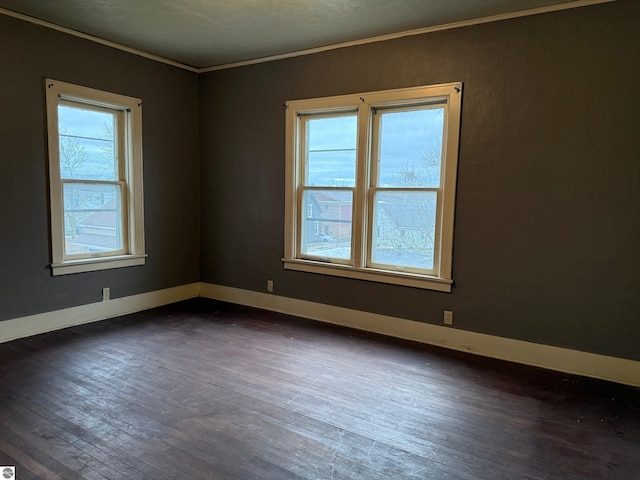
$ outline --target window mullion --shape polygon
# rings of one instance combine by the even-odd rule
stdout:
[[[370,128],[371,122],[369,116],[370,109],[368,104],[363,102],[358,109],[358,132],[357,155],[357,168],[356,166],[357,178],[353,210],[353,230],[352,251],[353,265],[358,268],[363,268],[366,264],[366,242],[367,220],[367,195],[370,171],[369,170],[369,148]]]

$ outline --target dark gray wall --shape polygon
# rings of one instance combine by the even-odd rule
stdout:
[[[0,320],[101,301],[101,287],[109,287],[114,298],[195,282],[199,279],[199,247],[200,225],[198,126],[198,75],[6,16],[0,15],[0,221]],[[49,271],[50,251],[45,119],[43,93],[43,76],[142,98],[143,102],[143,136],[146,245],[149,257],[146,266],[55,277]]]
[[[640,101],[633,91],[640,82],[640,34],[636,27],[640,6],[636,0],[619,0],[613,3],[429,34],[201,75],[197,75],[45,28],[0,15],[0,215],[0,320],[100,301],[100,288],[109,286],[115,298],[199,281],[264,292],[267,278],[275,280],[276,294],[438,324],[445,308],[455,310],[455,328],[640,360],[640,253]],[[284,206],[284,113],[281,105],[287,100],[453,81],[465,81],[454,253],[455,290],[450,294],[288,271],[282,269]],[[47,174],[42,80],[44,76],[143,98],[145,221],[149,258],[146,266],[57,277],[50,275]]]
[[[200,130],[202,169],[202,281],[264,292],[267,279],[274,279],[276,294],[441,325],[443,309],[455,311],[455,328],[580,350],[640,360],[640,215],[640,97],[635,91],[639,85],[640,1],[621,0],[611,3],[411,37],[200,75]],[[454,292],[449,294],[283,270],[282,266],[284,210],[284,103],[288,100],[446,82],[464,81],[464,91],[454,247]]]

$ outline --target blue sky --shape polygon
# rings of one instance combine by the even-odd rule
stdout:
[[[376,115],[381,117],[380,168],[380,186],[402,186],[405,176],[403,172],[413,169],[420,172],[420,181],[414,186],[435,186],[439,181],[439,168],[435,166],[427,167],[425,160],[425,153],[432,158],[439,158],[443,132],[444,108],[438,107],[407,110],[381,110]],[[341,116],[310,119],[308,135],[309,160],[307,184],[318,186],[355,186],[356,150],[357,118],[354,114]]]
[[[114,115],[109,113],[60,105],[58,109],[58,118],[61,148],[61,156],[66,154],[74,158],[68,159],[61,158],[61,175],[66,178],[101,180],[116,180],[115,159],[113,132]],[[71,163],[74,167],[73,172],[68,171]]]

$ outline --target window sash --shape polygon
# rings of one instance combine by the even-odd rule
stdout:
[[[436,254],[439,250],[440,242],[441,220],[442,188],[389,188],[371,187],[368,192],[368,209],[369,215],[367,221],[368,226],[367,245],[367,266],[372,268],[386,270],[435,276],[439,270],[439,256]],[[373,260],[375,232],[376,225],[374,219],[378,210],[375,201],[377,193],[393,193],[396,192],[435,193],[436,199],[435,206],[433,254],[433,264],[432,268],[421,268],[395,264],[391,263],[377,262]]]
[[[91,103],[88,101],[82,102],[77,99],[67,99],[63,97],[58,99],[58,106],[64,106],[68,107],[113,115],[115,119],[114,131],[112,134],[116,145],[114,150],[115,158],[115,180],[120,181],[126,181],[126,164],[128,152],[127,149],[127,137],[131,134],[127,132],[126,123],[126,117],[127,109],[123,107],[110,107]],[[59,138],[63,136],[82,137],[75,135],[62,134],[58,130],[58,142],[57,147],[59,152],[60,146],[60,142]],[[71,180],[62,176],[61,169],[58,169],[60,179]],[[93,180],[82,178],[74,178],[80,180]],[[59,153],[57,162],[61,161]],[[57,117],[55,121],[59,124]]]
[[[297,228],[296,250],[301,258],[346,265],[353,265],[353,227],[351,227],[351,234],[348,242],[348,246],[350,254],[348,258],[339,257],[328,254],[315,254],[304,251],[304,243],[305,227],[303,226],[305,222],[346,223],[346,219],[325,219],[315,216],[307,217],[310,210],[317,216],[317,208],[309,208],[310,204],[305,207],[304,203],[305,193],[310,192],[316,192],[320,193],[329,192],[335,192],[339,195],[346,192],[351,193],[351,202],[352,206],[351,213],[351,224],[354,214],[353,207],[355,195],[355,187],[315,187],[301,186],[298,188],[297,203],[297,211],[306,215],[300,215],[297,220],[298,230]]]
[[[82,259],[107,257],[121,255],[125,255],[129,253],[128,237],[127,192],[126,183],[122,181],[102,181],[68,180],[61,180],[63,193],[66,185],[84,185],[88,187],[95,186],[114,186],[118,187],[113,210],[116,214],[116,221],[114,225],[116,232],[115,238],[120,248],[106,248],[102,251],[98,251],[83,253],[68,253],[66,245],[67,240],[65,235],[65,245],[63,253],[63,258],[65,261]],[[103,208],[81,208],[77,211],[92,214],[96,214],[111,211]],[[65,218],[70,211],[63,203],[63,215]],[[100,247],[97,245],[91,245],[95,247]]]

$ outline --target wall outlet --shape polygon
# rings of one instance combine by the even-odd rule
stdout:
[[[267,291],[269,292],[273,292],[274,290],[274,282],[271,280],[267,280]]]
[[[107,301],[110,300],[110,288],[106,287],[102,289],[102,299],[103,301]]]
[[[449,325],[453,325],[453,311],[446,311],[445,309],[444,314],[444,316],[443,321],[444,319],[444,324]]]

